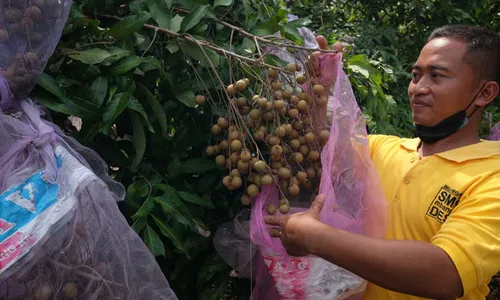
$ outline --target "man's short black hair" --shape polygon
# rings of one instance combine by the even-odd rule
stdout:
[[[462,41],[467,44],[468,48],[464,58],[464,61],[472,66],[477,75],[477,79],[492,80],[500,84],[500,36],[494,31],[483,27],[463,25],[447,25],[436,29],[431,33],[428,39],[428,42],[434,39],[443,37]]]

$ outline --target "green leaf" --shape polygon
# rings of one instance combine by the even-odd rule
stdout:
[[[130,95],[127,93],[119,93],[114,95],[110,102],[107,106],[105,111],[103,115],[103,121],[107,124],[112,124],[115,120],[126,108],[127,107],[130,100]]]
[[[108,80],[106,77],[100,76],[95,79],[90,88],[90,92],[94,101],[94,103],[100,107],[103,103],[106,97],[108,89]]]
[[[180,197],[184,200],[189,202],[195,204],[205,207],[210,208],[215,208],[215,207],[211,201],[207,201],[203,199],[197,195],[193,193],[179,191],[178,193]]]
[[[89,65],[98,64],[102,62],[106,59],[114,55],[108,51],[98,48],[93,48],[88,50],[80,51],[72,51],[68,56],[73,59],[77,60]]]
[[[182,165],[181,169],[183,173],[193,174],[194,173],[203,173],[212,169],[216,168],[217,166],[214,161],[206,159],[200,158],[196,158],[185,161]]]
[[[70,99],[66,99],[66,104],[71,114],[84,118],[87,117],[93,117],[97,115],[101,112],[101,108],[92,102],[89,101],[83,98],[72,95]]]
[[[129,102],[127,108],[128,108],[139,113],[146,122],[148,121],[148,117],[143,106],[142,105],[136,98],[132,97],[130,97]]]
[[[138,180],[134,182],[127,188],[127,198],[132,198],[134,197],[143,198],[149,195],[151,187],[149,183],[145,180]]]
[[[148,225],[147,225],[143,233],[143,236],[144,242],[149,249],[155,257],[158,256],[165,256],[165,249],[163,244],[160,238],[156,232]]]
[[[177,94],[177,97],[181,103],[182,102],[185,105],[189,107],[194,107],[196,106],[195,97],[196,97],[193,91],[188,90],[181,93]]]
[[[118,39],[131,35],[143,27],[146,22],[151,18],[151,14],[146,12],[142,11],[137,14],[127,17],[120,21],[116,24],[108,31],[108,35]]]
[[[140,57],[134,56],[129,56],[122,59],[114,64],[110,67],[109,72],[112,75],[122,75],[128,72],[137,67],[144,62],[144,59]]]
[[[163,210],[167,215],[171,216],[181,223],[189,226],[193,229],[195,228],[195,224],[192,222],[193,218],[189,212],[188,208],[183,204],[178,195],[176,191],[171,187],[167,185],[163,186],[169,187],[169,191],[165,190],[165,195],[154,198],[154,201],[162,206]],[[158,183],[155,187],[159,187]]]
[[[38,102],[45,107],[53,111],[61,113],[68,115],[72,114],[66,105],[66,104],[55,101],[55,99],[48,98],[43,96],[37,95],[36,98],[37,102]]]
[[[166,223],[159,219],[154,215],[151,215],[151,216],[163,235],[171,240],[175,247],[182,251],[183,252],[187,253],[182,242],[182,239],[173,228],[169,227]]]
[[[165,112],[163,108],[156,97],[155,97],[147,87],[142,84],[139,83],[137,87],[148,102],[152,109],[156,117],[162,131],[162,135],[165,137],[167,134],[168,127],[167,122],[167,118]]]
[[[274,20],[273,21],[265,22],[266,23],[261,23],[253,28],[250,33],[252,33],[259,36],[272,35],[279,31],[280,30],[279,23]]]
[[[207,5],[199,5],[188,14],[184,19],[181,24],[181,32],[187,32],[198,24],[202,19],[205,15],[209,6]]]
[[[172,18],[170,22],[169,29],[174,32],[177,33],[180,31],[182,22],[183,22],[184,18],[178,14]]]
[[[174,179],[178,177],[181,172],[181,170],[182,166],[179,158],[178,155],[174,155],[172,159],[168,165],[167,170],[167,174],[169,178],[170,179]]]
[[[45,73],[42,73],[39,78],[38,83],[39,87],[40,86],[50,93],[55,96],[59,99],[63,101],[67,100],[66,99],[64,92],[64,90],[60,87],[55,79],[49,75]]]
[[[206,67],[210,67],[206,55],[216,69],[220,63],[220,58],[218,54],[213,50],[204,48],[200,48],[197,44],[183,40],[179,40],[178,43],[182,50],[189,56],[197,61],[199,61],[202,66]]]
[[[153,198],[149,197],[143,202],[143,203],[139,209],[135,214],[130,217],[133,219],[135,219],[140,217],[144,217],[148,215],[151,212],[155,205],[155,202]]]
[[[216,8],[214,7],[223,6],[229,6],[233,4],[233,0],[215,0],[214,3],[213,7]]]
[[[295,20],[294,20],[288,23],[288,25],[289,25],[296,28],[304,27],[309,25],[313,22],[311,20],[302,18],[300,18]]]
[[[300,45],[304,45],[304,38],[300,33],[297,28],[292,25],[288,24],[284,24],[281,28],[281,34],[286,38]]]
[[[131,227],[132,227],[137,234],[140,234],[145,227],[147,223],[147,218],[143,217],[140,217],[135,220]]]
[[[170,22],[171,20],[170,5],[165,0],[148,0],[149,10],[152,14],[153,19],[154,19],[159,26],[165,28],[169,28]]]
[[[132,136],[132,141],[135,151],[135,156],[132,162],[131,168],[133,172],[137,172],[137,168],[138,164],[142,161],[146,148],[146,139],[143,125],[139,116],[140,115],[133,111],[129,111],[129,114],[131,121],[133,131]]]

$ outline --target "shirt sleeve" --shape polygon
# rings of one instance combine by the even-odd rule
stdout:
[[[499,220],[500,212],[500,173],[475,183],[462,197],[461,201],[454,210],[431,241],[435,245],[443,249],[451,259],[458,271],[463,285],[464,295],[476,289],[481,285],[487,284],[498,271],[500,264],[500,224]]]

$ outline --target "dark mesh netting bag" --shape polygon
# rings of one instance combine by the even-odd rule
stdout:
[[[108,167],[97,154],[66,135],[55,125],[43,119],[43,110],[32,100],[27,98],[58,43],[72,3],[68,0],[0,0],[0,69],[0,299],[40,300],[57,299],[125,299],[136,300],[177,299],[153,256],[119,211],[117,202],[124,199],[125,190],[122,185],[112,179],[108,174]]]

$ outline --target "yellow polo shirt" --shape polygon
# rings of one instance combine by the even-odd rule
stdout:
[[[488,285],[493,275],[500,271],[500,142],[486,141],[422,158],[418,154],[419,139],[402,139],[393,136],[373,135],[369,137],[371,155],[380,176],[386,198],[390,205],[390,223],[386,238],[400,240],[413,240],[431,243],[443,249],[453,261],[461,277],[465,293],[462,299],[469,300],[485,299],[489,291]],[[407,300],[423,299],[383,289],[370,283],[363,300],[384,300],[388,299]]]

